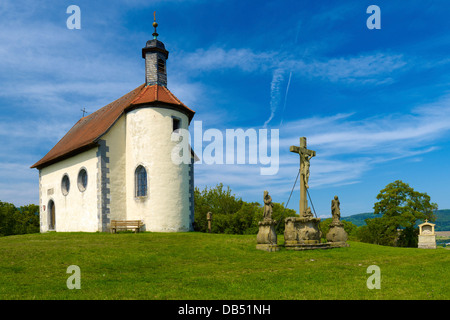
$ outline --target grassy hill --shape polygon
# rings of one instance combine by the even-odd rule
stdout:
[[[435,222],[432,222],[436,224],[435,231],[450,231],[450,209],[446,209],[442,210],[437,210],[435,214],[437,218]],[[376,214],[370,213],[360,213],[362,214],[351,215],[353,216],[342,217],[342,220],[350,221],[351,222],[358,226],[365,225],[365,219],[378,217]],[[419,224],[423,222],[422,220]]]
[[[104,233],[52,233],[11,236],[0,238],[0,299],[182,299],[215,299],[220,300],[243,299],[280,299],[284,300],[307,299],[449,299],[450,252],[443,248],[431,250],[386,247],[349,241],[351,247],[325,250],[295,251],[264,252],[255,249],[256,235],[234,235],[193,233],[145,233],[141,234],[125,233],[114,234]],[[66,273],[69,265],[78,265],[81,271],[81,289],[68,290],[66,283],[71,274]],[[369,275],[366,269],[371,265],[379,266],[381,273],[381,289],[369,290],[366,285]],[[279,235],[279,244],[283,243],[283,237]]]

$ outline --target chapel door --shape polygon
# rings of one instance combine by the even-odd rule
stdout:
[[[49,203],[48,207],[50,215],[49,218],[49,230],[55,230],[55,206],[53,201],[51,200]]]

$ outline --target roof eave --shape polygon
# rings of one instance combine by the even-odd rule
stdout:
[[[29,167],[33,169],[35,168],[39,170],[40,170],[51,165],[69,158],[82,152],[87,151],[93,148],[98,146],[97,140],[93,142],[79,148],[73,150],[60,156],[54,158],[47,161],[45,161],[41,162],[41,160],[36,163],[33,166]]]

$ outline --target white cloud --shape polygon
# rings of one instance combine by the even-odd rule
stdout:
[[[289,152],[289,145],[299,145],[299,132],[308,137],[308,147],[316,151],[317,155],[311,162],[310,186],[313,188],[336,187],[363,182],[366,174],[384,164],[402,159],[409,161],[421,161],[421,157],[428,153],[437,151],[442,139],[446,137],[450,130],[450,96],[446,96],[435,103],[425,105],[415,108],[410,114],[393,115],[387,114],[355,121],[356,113],[338,114],[326,117],[316,117],[286,122],[280,130],[280,165],[278,173],[272,176],[260,176],[259,165],[221,165],[209,166],[204,164],[196,166],[196,185],[203,186],[222,182],[247,199],[257,199],[263,188],[269,189],[275,195],[284,199],[289,195],[299,167],[299,156]]]
[[[395,81],[392,77],[393,72],[406,66],[407,62],[403,54],[392,54],[381,52],[371,52],[355,56],[348,56],[328,59],[324,58],[320,59],[298,58],[288,53],[282,52],[255,52],[249,48],[229,49],[217,46],[206,49],[199,49],[192,53],[183,53],[178,57],[176,64],[190,71],[213,71],[237,68],[245,72],[270,71],[279,76],[286,72],[295,71],[297,75],[306,76],[334,82],[342,81],[347,83],[374,84],[380,84]]]
[[[320,59],[298,58],[288,53],[271,51],[265,52],[256,52],[248,48],[238,48],[227,49],[220,46],[214,46],[206,49],[199,49],[192,53],[183,53],[176,57],[174,68],[179,74],[198,75],[203,72],[218,71],[224,71],[235,69],[248,73],[263,73],[270,72],[272,77],[270,88],[269,115],[263,126],[267,126],[279,111],[282,100],[281,92],[285,90],[284,101],[286,102],[291,76],[300,77],[322,81],[338,82],[348,85],[385,85],[395,82],[395,74],[407,65],[407,61],[402,54],[391,54],[380,52],[371,52],[359,55],[328,59],[324,58]],[[285,88],[283,87],[287,78],[290,78]]]
[[[323,77],[333,82],[342,81],[353,83],[358,81],[364,84],[367,83],[372,83],[376,84],[385,83],[387,78],[388,79],[392,80],[389,75],[394,71],[403,67],[407,64],[402,55],[393,55],[382,53],[373,53],[371,54],[361,55],[357,57],[349,57],[333,59],[323,62],[315,61],[308,65],[309,73],[318,77]]]
[[[179,53],[174,63],[181,69],[185,68],[190,71],[194,70],[198,72],[223,70],[237,68],[247,72],[252,72],[263,69],[264,70],[271,67],[271,64],[277,53],[271,52],[266,52],[256,53],[252,50],[247,48],[238,49],[234,48],[227,50],[221,47],[211,47],[207,49],[198,49],[194,52],[190,53]]]

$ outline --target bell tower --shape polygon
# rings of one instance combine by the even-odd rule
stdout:
[[[169,52],[166,50],[164,45],[161,41],[157,40],[158,35],[157,30],[158,23],[156,21],[156,17],[154,12],[154,20],[153,25],[154,29],[153,38],[152,40],[147,41],[146,46],[142,50],[142,56],[145,60],[145,80],[146,86],[157,85],[167,87],[167,80],[166,61],[167,61]]]

